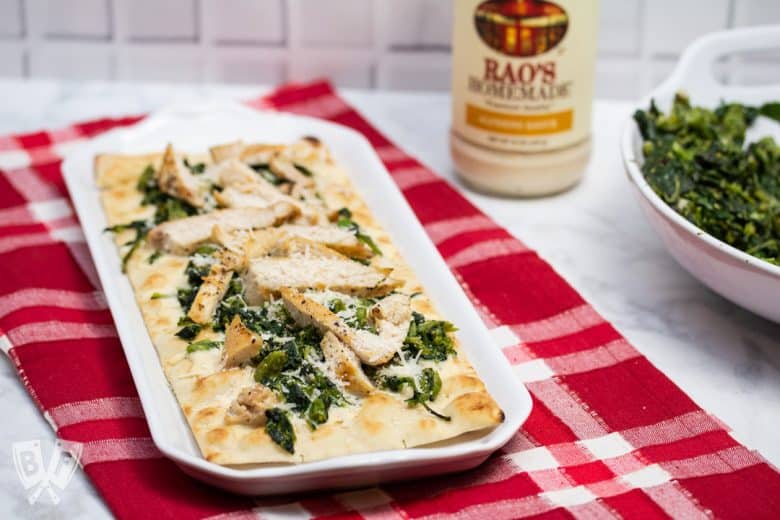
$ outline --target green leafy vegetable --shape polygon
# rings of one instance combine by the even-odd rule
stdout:
[[[204,339],[192,343],[188,345],[186,349],[187,353],[192,353],[198,351],[203,351],[218,348],[220,348],[223,342],[205,339]]]
[[[108,227],[104,231],[108,232],[119,233],[123,231],[131,229],[135,231],[135,237],[123,245],[130,247],[122,258],[122,273],[126,272],[127,263],[134,253],[140,246],[143,242],[150,229],[146,221],[140,220],[136,220],[126,224],[120,224]]]
[[[344,320],[350,327],[358,329],[367,330],[376,333],[376,331],[368,318],[368,310],[376,301],[369,298],[360,298],[347,303],[343,300],[339,298],[335,298],[326,303],[331,312],[338,313],[348,311],[342,316]]]
[[[212,323],[212,328],[217,331],[224,331],[236,315],[240,316],[244,324],[247,325],[249,320],[248,319],[251,313],[241,295],[238,294],[225,297],[223,299],[217,307]],[[258,332],[253,326],[249,328]]]
[[[177,290],[177,298],[185,314],[188,312],[197,294],[200,287],[203,283],[203,279],[207,276],[211,268],[210,264],[206,262],[197,262],[190,260],[185,269],[185,274],[187,278],[188,286]]]
[[[338,212],[337,225],[352,232],[358,240],[365,244],[374,254],[381,255],[382,253],[380,249],[369,235],[362,232],[360,226],[352,220],[352,212],[347,208],[341,208]]]
[[[401,393],[408,387],[412,391],[412,396],[405,400],[410,408],[419,405],[423,406],[428,412],[442,420],[449,421],[452,419],[436,411],[431,408],[427,403],[435,400],[441,390],[442,382],[438,372],[429,367],[422,371],[416,382],[412,377],[389,376],[381,378],[379,382],[380,386],[392,392]]]
[[[150,299],[153,300],[161,299],[167,297],[167,295],[158,292],[154,292],[151,296]]]
[[[313,176],[313,172],[309,169],[306,167],[302,165],[297,163],[293,163],[293,166],[300,172],[304,175],[308,177],[312,177]]]
[[[205,171],[205,167],[206,167],[205,163],[201,162],[193,164],[190,163],[187,158],[183,158],[183,164],[189,169],[191,173],[196,175],[201,174]]]
[[[155,178],[155,171],[153,166],[149,163],[143,171],[138,180],[136,186],[137,190],[144,194],[148,191],[157,187],[157,184]]]
[[[279,186],[283,184],[289,184],[288,180],[274,173],[270,168],[268,163],[259,163],[250,165],[250,169],[251,168],[267,181],[275,186]]]
[[[310,364],[306,364],[301,367],[300,374],[305,383],[310,386],[312,394],[316,392],[324,402],[327,409],[332,405],[343,405],[347,403],[345,398],[336,385],[326,375]]]
[[[177,289],[177,298],[182,308],[185,313],[189,310],[198,292],[199,286],[195,287],[190,286],[186,287]]]
[[[319,397],[312,401],[307,413],[307,417],[310,424],[315,425],[326,423],[329,415],[328,411],[328,407],[322,397]]]
[[[407,385],[414,392],[416,393],[416,387],[413,378],[409,377],[391,376],[381,379],[381,385],[382,387],[395,393],[401,393]]]
[[[299,350],[304,360],[309,361],[324,361],[324,356],[320,346],[322,339],[322,333],[312,325],[302,328],[296,332],[295,340]]]
[[[305,413],[309,407],[311,402],[305,383],[299,378],[287,374],[282,375],[267,383],[272,388],[281,393],[287,403],[291,404],[294,410],[300,414]]]
[[[155,171],[152,165],[148,165],[142,173],[136,186],[138,191],[143,194],[141,205],[151,205],[156,207],[153,219],[155,224],[171,220],[187,217],[198,213],[197,209],[186,202],[171,196],[160,190],[155,177]]]
[[[360,306],[355,309],[355,321],[357,328],[364,328],[367,324],[367,320],[368,312],[366,306]]]
[[[177,326],[183,327],[175,333],[176,336],[186,340],[192,340],[199,334],[202,329],[202,325],[195,322],[187,316],[184,316],[178,320]]]
[[[301,330],[280,303],[270,303],[260,308],[247,306],[241,295],[242,290],[240,277],[234,276],[225,298],[221,302],[217,309],[212,327],[218,331],[224,330],[235,315],[239,315],[245,325],[251,330],[259,334],[266,334],[278,337],[285,337],[294,336]]]
[[[420,397],[426,401],[431,401],[435,400],[441,390],[442,382],[438,372],[437,372],[431,368],[424,368],[418,380]]]
[[[413,318],[402,350],[412,357],[417,356],[419,351],[421,359],[436,361],[445,361],[449,355],[455,353],[453,341],[449,334],[457,330],[450,322],[436,320],[427,320],[421,313],[413,312]]]
[[[254,377],[255,381],[265,384],[270,382],[271,379],[279,375],[287,362],[287,353],[282,350],[276,350],[267,354],[257,366],[255,370]]]
[[[148,264],[152,264],[163,255],[162,251],[158,250],[155,250],[147,259]]]
[[[311,364],[300,361],[296,364],[290,362],[290,357],[286,350],[277,350],[267,354],[256,370],[256,381],[258,371],[262,371],[262,383],[278,392],[299,416],[306,419],[309,425],[313,429],[328,420],[330,406],[344,406],[347,401],[337,386],[330,379]],[[270,369],[267,368],[266,363],[275,365]]]
[[[234,316],[246,308],[246,304],[243,299],[243,286],[240,276],[234,273],[230,281],[226,292],[217,308],[213,319],[212,326],[216,331],[223,331],[232,320]]]
[[[760,107],[752,107],[734,103],[724,103],[714,110],[692,106],[684,93],[678,93],[669,112],[664,114],[652,103],[647,111],[638,111],[633,115],[644,141],[642,172],[649,185],[668,204],[689,221],[711,235],[747,253],[776,265],[780,265],[780,148],[770,136],[744,146],[746,131],[760,114],[780,121],[780,102],[768,103]]]
[[[276,444],[289,453],[294,454],[294,446],[296,439],[294,430],[288,416],[288,413],[279,408],[272,408],[265,412],[267,420],[265,428],[266,432]]]
[[[206,256],[210,256],[215,252],[219,250],[219,247],[209,244],[204,244],[195,249],[194,254]]]
[[[780,102],[771,102],[765,104],[761,106],[759,110],[760,114],[780,122]]]
[[[331,312],[337,313],[346,310],[346,305],[342,299],[337,298],[328,302],[328,307]]]

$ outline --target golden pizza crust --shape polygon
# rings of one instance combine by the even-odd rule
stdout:
[[[225,418],[229,406],[243,389],[254,384],[252,367],[224,368],[221,349],[185,353],[188,342],[175,336],[182,311],[176,297],[176,289],[186,285],[185,269],[189,257],[163,254],[151,264],[148,260],[155,251],[146,241],[129,259],[126,270],[153,343],[157,350],[169,382],[182,408],[204,457],[217,464],[236,465],[263,463],[297,463],[356,453],[418,446],[454,438],[464,433],[494,427],[503,421],[503,413],[486,389],[455,340],[456,354],[440,364],[421,360],[420,365],[435,367],[442,379],[442,389],[430,407],[452,417],[450,421],[439,420],[420,406],[410,408],[401,395],[377,390],[364,397],[349,395],[350,406],[331,406],[329,420],[313,430],[295,414],[289,414],[297,437],[294,455],[286,452],[270,439],[263,427],[232,423]],[[412,308],[433,320],[439,316],[415,276],[358,194],[345,172],[334,163],[322,145],[313,140],[284,148],[285,152],[314,173],[316,187],[328,208],[350,207],[354,219],[378,244],[383,254],[372,259],[372,266],[393,269],[393,278],[403,281],[399,291],[407,294],[424,293],[412,299]],[[155,209],[140,205],[142,195],[135,189],[139,176],[149,163],[158,168],[163,154],[150,154],[141,156],[101,155],[95,159],[96,178],[109,225],[149,218]],[[115,242],[124,254],[124,243],[135,235],[131,230],[115,234]],[[205,328],[195,339],[223,339],[224,335]],[[210,162],[209,154],[189,155],[192,161]]]

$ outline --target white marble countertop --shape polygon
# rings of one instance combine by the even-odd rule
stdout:
[[[780,465],[780,444],[776,428],[780,425],[780,327],[738,308],[698,283],[671,259],[644,220],[634,200],[619,160],[618,135],[631,107],[626,103],[602,101],[596,102],[594,155],[583,182],[570,192],[551,198],[532,200],[497,199],[467,192],[468,198],[545,258],[644,354],[703,407],[730,425],[744,443],[758,450],[775,465]],[[251,97],[265,90],[257,87],[42,82],[13,81],[0,81],[0,135],[64,126],[71,122],[110,115],[139,114],[172,102],[197,101],[213,97]],[[19,440],[40,439],[50,442],[54,436],[17,379],[11,364],[0,360],[0,417],[5,417],[8,425],[0,430],[0,517],[44,517],[91,518],[109,513],[81,472],[62,494],[62,502],[56,507],[43,500],[29,507],[13,466],[10,444]],[[346,90],[343,95],[397,143],[447,178],[454,179],[446,141],[449,119],[449,97],[443,93],[421,94]]]

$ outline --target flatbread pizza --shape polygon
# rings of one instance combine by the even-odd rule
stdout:
[[[163,153],[142,155],[99,155],[95,161],[96,179],[107,220],[148,330],[170,384],[205,459],[224,465],[299,463],[356,453],[413,447],[451,440],[467,432],[488,431],[504,421],[503,413],[466,358],[454,334],[455,326],[440,317],[417,279],[325,145],[308,136],[290,144],[225,143],[198,154],[184,154],[168,145]]]

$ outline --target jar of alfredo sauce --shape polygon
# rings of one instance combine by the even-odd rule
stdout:
[[[451,151],[456,170],[465,182],[478,190],[511,196],[538,196],[566,190],[580,179],[589,157],[598,10],[598,0],[454,0]]]

